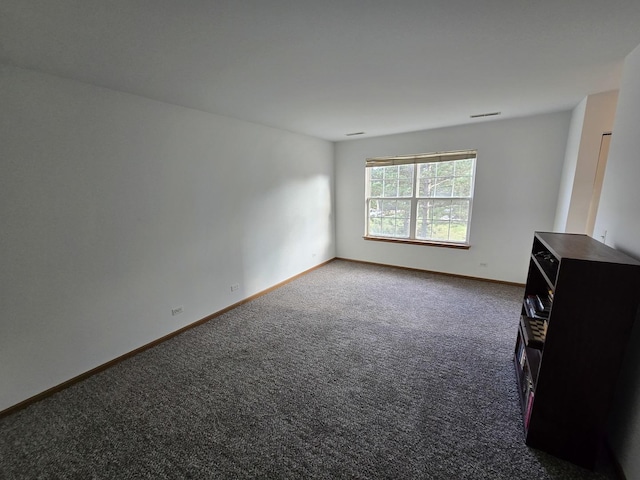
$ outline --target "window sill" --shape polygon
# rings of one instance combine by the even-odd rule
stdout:
[[[395,243],[417,245],[458,249],[466,250],[470,249],[470,245],[466,244],[449,243],[445,242],[430,241],[426,241],[406,239],[399,239],[382,237],[364,236],[363,239],[370,241],[378,241],[382,242]]]

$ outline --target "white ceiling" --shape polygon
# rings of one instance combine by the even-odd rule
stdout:
[[[368,137],[472,122],[469,115],[501,110],[503,118],[572,108],[586,95],[617,88],[623,59],[640,43],[640,0],[442,0],[0,0],[0,61],[188,107],[247,120],[335,141],[346,139],[345,133],[364,131]]]

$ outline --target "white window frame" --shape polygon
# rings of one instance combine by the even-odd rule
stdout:
[[[368,240],[375,240],[417,244],[444,246],[458,248],[469,248],[470,231],[477,161],[477,150],[463,150],[461,151],[441,152],[413,155],[367,158],[365,166],[365,231],[364,238]],[[418,204],[419,200],[461,200],[469,202],[466,230],[466,237],[463,241],[416,238],[418,210]],[[418,173],[420,164],[426,164],[459,160],[473,159],[469,197],[437,196],[418,196]],[[411,202],[409,236],[387,236],[379,234],[372,234],[369,230],[371,210],[370,205],[372,200],[406,200]],[[398,166],[399,165],[413,165],[413,184],[411,197],[407,196],[383,197],[379,196],[371,197],[371,176],[372,167]]]

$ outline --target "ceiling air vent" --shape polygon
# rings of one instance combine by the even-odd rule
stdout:
[[[501,115],[501,112],[493,112],[489,113],[484,113],[480,114],[470,115],[470,118],[479,118],[492,116],[496,116]]]

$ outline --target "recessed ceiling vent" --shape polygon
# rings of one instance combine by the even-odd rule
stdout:
[[[470,118],[480,118],[485,117],[496,116],[501,115],[501,112],[493,112],[489,113],[484,113],[480,114],[470,115]]]
[[[344,135],[346,136],[356,136],[365,134],[365,132],[352,132],[354,133],[348,133]]]

